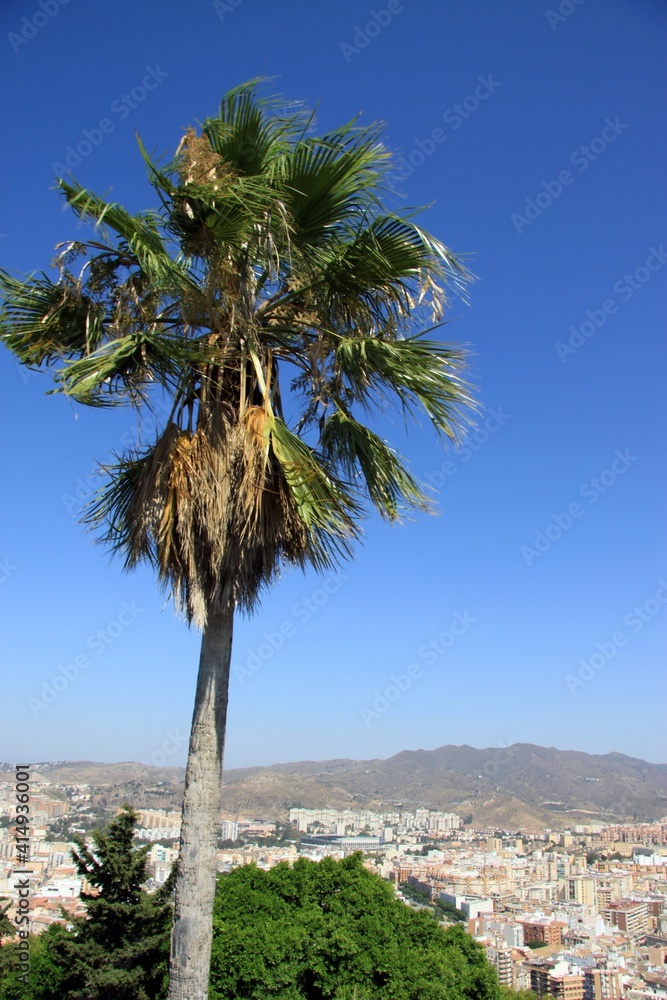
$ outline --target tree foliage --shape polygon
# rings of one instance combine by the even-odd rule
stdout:
[[[390,997],[394,1000],[503,1000],[495,971],[487,962],[482,948],[459,927],[443,929],[427,911],[415,911],[396,898],[390,885],[364,868],[359,853],[339,862],[328,858],[318,863],[300,858],[292,867],[282,863],[267,872],[248,865],[220,877],[214,913],[214,935],[210,987],[210,1000],[241,996],[253,1000],[275,997],[281,1000],[369,1000]]]
[[[437,899],[435,902],[435,907],[437,915],[447,919],[449,919],[459,923],[464,923],[467,919],[464,912],[459,909],[453,904],[441,899]]]
[[[94,831],[90,847],[79,836],[72,854],[79,874],[87,879],[96,892],[81,895],[86,903],[87,917],[52,925],[35,941],[31,941],[30,986],[26,990],[13,973],[11,955],[6,964],[6,974],[0,986],[0,1000],[111,1000],[157,1000],[165,995],[172,907],[169,901],[171,881],[155,894],[147,894],[141,887],[147,878],[146,855],[151,845],[137,849],[132,845],[136,815],[126,807],[105,831]]]
[[[154,417],[154,427],[141,447],[121,454],[86,516],[129,566],[148,560],[189,618],[204,626],[209,612],[229,604],[250,609],[284,564],[325,568],[350,551],[366,501],[391,520],[408,508],[428,508],[428,498],[395,450],[359,418],[395,407],[405,416],[421,413],[440,436],[457,439],[472,399],[463,375],[464,351],[428,335],[442,320],[447,287],[462,287],[469,275],[459,258],[406,215],[386,210],[380,200],[390,159],[378,125],[362,126],[354,121],[321,136],[312,135],[312,116],[299,107],[261,96],[256,80],[224,95],[218,114],[187,130],[172,160],[162,167],[141,148],[159,207],[134,214],[67,179],[58,180],[63,197],[80,219],[94,227],[92,238],[60,246],[57,279],[43,272],[18,278],[0,271],[0,336],[22,364],[52,370],[56,390],[87,406],[132,405]]]
[[[13,923],[7,915],[12,903],[0,896],[0,938],[7,936],[11,937],[15,935],[16,929]]]

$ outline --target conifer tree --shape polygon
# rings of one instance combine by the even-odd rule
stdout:
[[[70,929],[61,924],[52,926],[43,936],[43,946],[34,964],[33,1000],[151,1000],[166,996],[172,907],[170,899],[173,882],[171,877],[159,891],[151,895],[142,888],[148,877],[147,856],[150,844],[137,849],[133,843],[136,814],[127,806],[105,830],[92,832],[92,845],[87,845],[82,837],[75,838],[76,847],[72,852],[78,874],[86,878],[95,891],[81,894],[87,909],[87,917],[74,919]]]
[[[15,928],[7,913],[11,904],[4,898],[0,897],[0,904],[6,903],[4,907],[0,905],[0,940],[2,937],[13,936],[15,933]]]

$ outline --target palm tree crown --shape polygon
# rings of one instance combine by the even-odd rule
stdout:
[[[186,131],[172,162],[161,168],[139,144],[161,208],[132,215],[69,180],[57,183],[79,218],[95,223],[94,239],[59,246],[57,279],[42,273],[20,279],[0,274],[5,301],[0,318],[2,338],[24,364],[53,367],[57,390],[86,405],[129,405],[155,412],[160,393],[169,413],[149,446],[119,456],[106,485],[84,515],[124,557],[127,567],[147,559],[190,619],[202,626],[211,612],[228,605],[249,609],[283,564],[327,566],[346,553],[357,535],[365,498],[391,520],[405,507],[428,507],[427,497],[393,449],[358,418],[393,405],[408,413],[421,408],[439,433],[455,439],[472,398],[463,376],[464,352],[413,330],[441,321],[447,284],[463,284],[469,276],[459,259],[403,214],[385,212],[380,199],[390,159],[378,126],[362,127],[354,121],[322,137],[312,137],[312,119],[301,108],[261,97],[255,80],[225,95],[217,115]]]

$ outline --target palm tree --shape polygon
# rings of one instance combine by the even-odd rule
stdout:
[[[406,416],[420,409],[440,435],[455,440],[471,403],[462,350],[426,336],[442,317],[447,284],[462,286],[470,275],[451,251],[403,214],[386,211],[380,199],[391,159],[377,125],[362,127],[355,120],[328,134],[314,137],[312,118],[301,107],[262,97],[257,80],[224,95],[218,115],[186,131],[172,161],[161,167],[138,142],[161,207],[133,215],[69,180],[58,180],[60,191],[80,219],[95,224],[91,239],[58,246],[56,279],[43,272],[19,278],[1,273],[5,304],[0,315],[0,334],[22,364],[52,369],[57,391],[91,407],[128,404],[151,417],[157,428],[152,444],[120,455],[84,518],[131,567],[144,560],[152,565],[177,606],[203,634],[186,776],[171,958],[170,999],[206,997],[233,621],[236,610],[251,611],[284,565],[326,569],[349,555],[367,508],[393,521],[407,508],[429,509],[429,499],[395,451],[358,417],[396,405]]]

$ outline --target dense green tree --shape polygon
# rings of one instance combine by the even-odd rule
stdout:
[[[437,915],[443,918],[451,920],[461,923],[465,922],[467,918],[464,913],[453,904],[438,898],[435,903],[435,907]]]
[[[1,897],[0,898],[0,938],[8,936],[14,936],[16,932],[16,928],[7,914],[11,906],[11,902]]]
[[[389,884],[363,867],[360,853],[341,861],[325,859],[318,864],[301,858],[291,867],[283,863],[267,872],[248,865],[221,876],[215,902],[210,994],[211,1000],[239,997],[257,1000],[273,997],[283,1000],[331,1000],[387,998],[394,1000],[503,1000],[495,971],[487,962],[482,948],[459,927],[443,929],[428,911],[415,911],[396,898]]]
[[[433,910],[434,914],[439,918],[449,921],[453,921],[463,923],[467,919],[464,913],[453,905],[439,898],[433,900],[428,892],[406,882],[400,883],[400,889],[403,894],[416,902]]]
[[[56,388],[73,400],[90,406],[131,405],[148,415],[154,440],[122,455],[87,516],[130,567],[144,560],[153,565],[177,604],[203,632],[185,786],[171,959],[170,1000],[204,1000],[209,969],[217,823],[219,817],[233,623],[236,610],[251,610],[284,565],[330,567],[351,552],[367,502],[391,521],[407,508],[427,509],[427,497],[394,450],[363,421],[394,407],[407,418],[418,412],[445,438],[456,439],[470,401],[461,349],[423,335],[442,319],[447,285],[460,285],[468,276],[458,258],[405,214],[387,211],[382,203],[391,159],[378,126],[361,127],[355,122],[315,137],[310,113],[260,97],[254,83],[226,94],[218,114],[186,132],[171,163],[162,167],[144,154],[160,208],[135,215],[66,179],[59,188],[80,219],[96,226],[91,238],[67,245],[57,259],[58,277],[41,273],[19,279],[3,272],[0,334],[22,364],[55,369]]]
[[[20,954],[16,942],[9,942],[0,949],[0,1000],[34,1000],[34,979],[30,983],[30,977],[25,975],[19,966],[19,959],[25,956]],[[29,946],[29,962],[31,970],[35,967],[42,949],[42,936],[30,935],[28,940]]]
[[[166,995],[172,906],[169,900],[172,885],[170,881],[158,893],[148,894],[141,888],[147,877],[146,854],[150,847],[134,848],[133,839],[136,816],[127,808],[103,831],[94,831],[91,847],[77,837],[77,847],[72,853],[79,874],[86,877],[97,893],[83,894],[88,917],[74,919],[68,924],[53,924],[40,938],[30,962],[30,990],[23,993],[9,967],[7,971],[7,985],[0,988],[0,1000],[64,1000],[155,1000]]]
[[[8,941],[0,949],[0,1000],[28,1000],[30,995],[28,983],[23,980],[26,974],[19,969],[19,952],[16,941]],[[0,937],[16,938],[16,927],[7,915],[11,903],[0,897]],[[34,940],[29,940],[29,950],[34,954]]]

